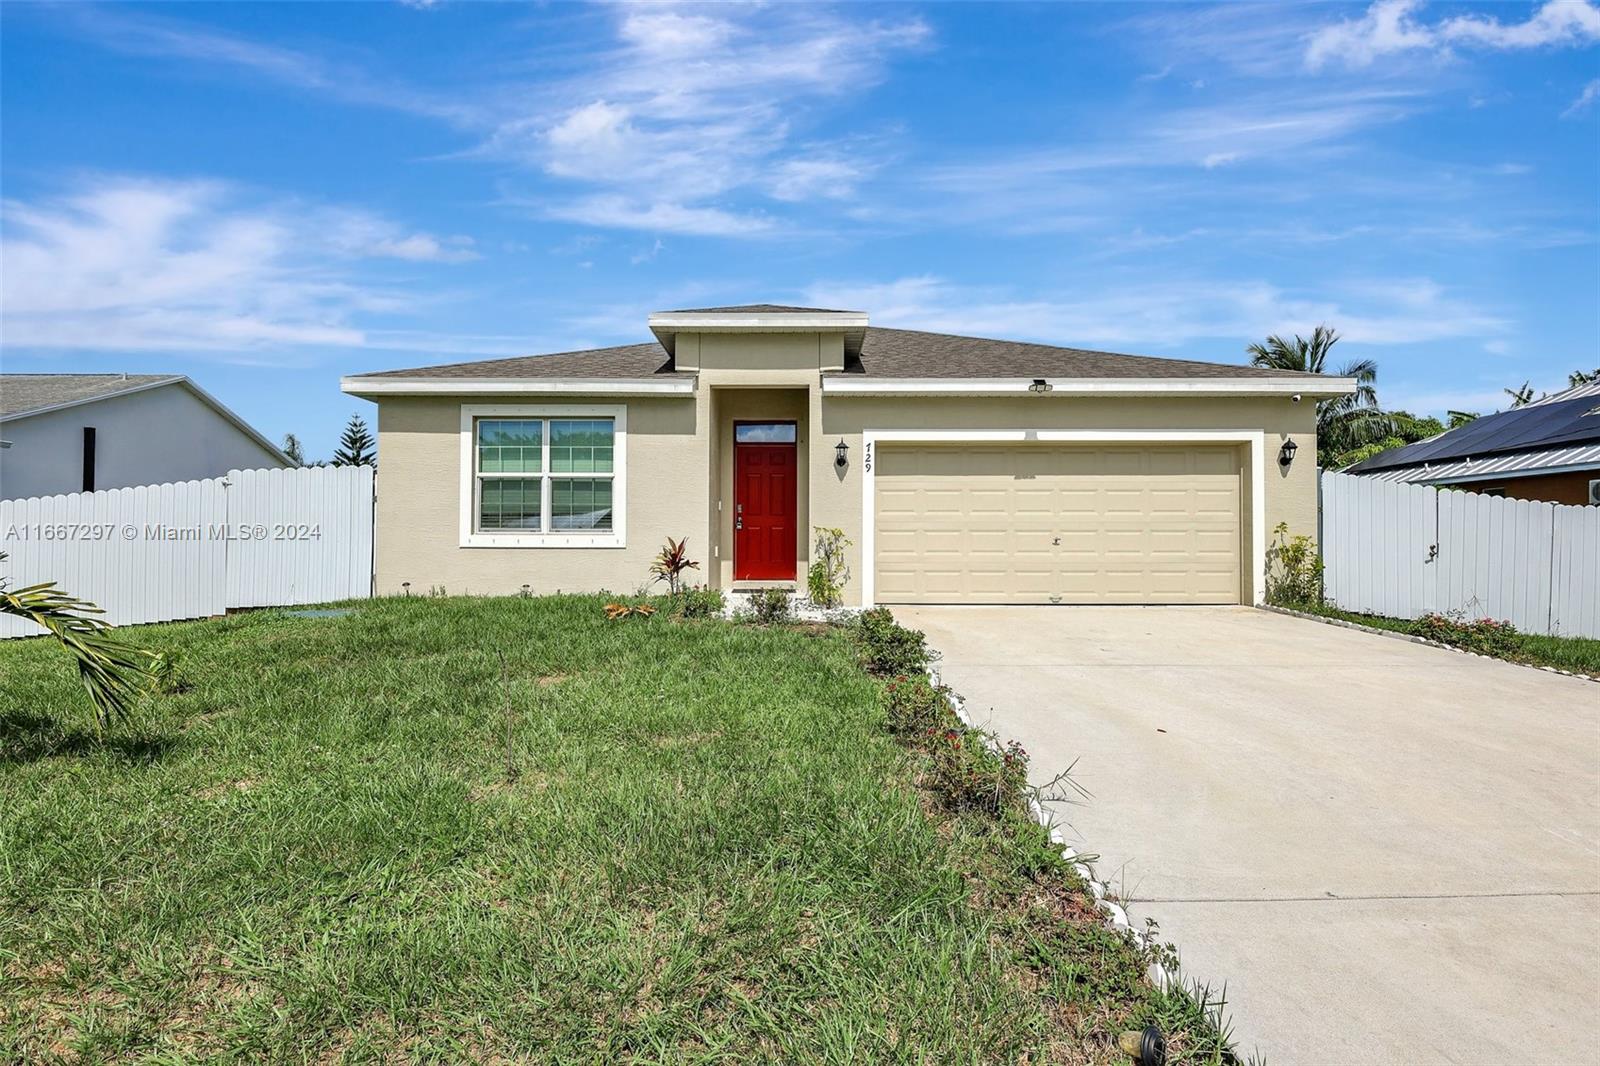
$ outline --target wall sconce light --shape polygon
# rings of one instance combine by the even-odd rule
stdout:
[[[1053,385],[1048,382],[1044,379],[1034,379],[1028,387],[1029,391],[1035,393],[1045,393],[1053,390]]]
[[[1291,465],[1298,448],[1295,442],[1291,439],[1286,439],[1280,448],[1278,459],[1280,465],[1286,469]]]
[[[848,461],[848,444],[841,438],[836,447],[835,465],[841,469],[846,468]]]

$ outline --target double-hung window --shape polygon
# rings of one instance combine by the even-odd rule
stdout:
[[[560,406],[470,406],[463,406],[462,425],[464,447],[463,538],[464,545],[606,547],[622,545],[622,453],[625,436],[623,408],[582,405]]]

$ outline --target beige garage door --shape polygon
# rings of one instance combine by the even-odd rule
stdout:
[[[880,446],[875,487],[875,598],[881,603],[1237,603],[1240,596],[1242,454],[1231,447],[1133,446],[1046,446]]]

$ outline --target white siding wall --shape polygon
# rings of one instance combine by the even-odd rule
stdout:
[[[371,591],[374,475],[371,467],[231,470],[228,477],[0,502],[0,548],[10,556],[0,567],[11,590],[47,581],[106,610],[105,619],[117,625],[214,616],[237,607],[307,604],[369,596]],[[0,619],[0,638],[32,634],[40,628],[15,619]]]
[[[1328,599],[1345,610],[1412,618],[1433,612],[1508,620],[1525,632],[1600,638],[1600,508],[1549,504],[1327,473],[1322,475],[1322,545]]]
[[[5,422],[0,435],[13,446],[0,450],[0,499],[16,499],[79,492],[83,486],[83,428],[89,426],[96,428],[96,490],[220,477],[230,470],[282,465],[275,456],[180,384],[173,384]]]

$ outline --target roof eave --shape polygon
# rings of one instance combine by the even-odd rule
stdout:
[[[1255,396],[1328,397],[1354,392],[1357,384],[1353,378],[1318,378],[1315,382],[1299,378],[1248,377],[1230,378],[1086,378],[1064,377],[1023,378],[923,378],[897,379],[843,375],[824,376],[821,389],[825,394],[838,396],[933,395],[1006,395],[1037,392],[1035,382],[1043,381],[1049,394],[1120,396],[1155,395],[1180,396]]]
[[[823,312],[654,312],[648,318],[649,328],[669,354],[675,354],[675,335],[682,333],[838,333],[844,336],[846,350],[851,354],[859,354],[869,322],[869,316],[862,312],[827,311]]]
[[[693,396],[696,390],[697,378],[692,374],[664,379],[636,378],[465,378],[349,376],[341,378],[340,387],[343,393],[366,398],[401,395],[447,395],[573,394],[628,396]]]

